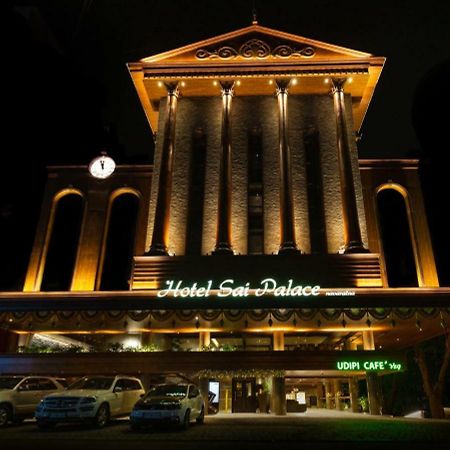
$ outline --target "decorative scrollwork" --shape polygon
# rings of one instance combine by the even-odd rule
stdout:
[[[223,46],[214,50],[209,50],[205,48],[200,49],[195,53],[196,58],[201,60],[209,58],[232,59],[240,56],[241,57],[247,59],[255,58],[262,59],[273,57],[283,58],[296,57],[310,58],[315,55],[314,47],[308,46],[301,48],[295,48],[285,44],[278,45],[273,50],[267,43],[262,40],[254,38],[247,41],[240,46],[238,50],[230,46]]]
[[[260,59],[266,58],[270,56],[271,50],[268,44],[261,40],[257,39],[251,39],[244,43],[239,49],[239,53],[242,57],[247,58],[262,58]]]

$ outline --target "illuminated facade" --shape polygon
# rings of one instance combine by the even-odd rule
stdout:
[[[358,160],[356,138],[386,59],[254,25],[249,27],[128,64],[130,75],[156,140],[155,166],[118,166],[110,178],[95,180],[84,167],[51,167],[37,233],[23,292],[0,294],[3,353],[43,338],[63,345],[78,344],[91,351],[98,342],[146,348],[152,352],[0,355],[0,372],[65,373],[72,376],[103,371],[138,374],[149,382],[166,373],[181,373],[197,379],[205,392],[209,381],[220,381],[220,411],[263,411],[269,403],[277,415],[303,407],[296,394],[303,392],[307,406],[358,410],[358,381],[366,379],[371,413],[380,414],[381,404],[376,376],[406,369],[402,348],[443,333],[450,290],[439,286],[421,191],[416,160]],[[388,191],[400,196],[405,210],[416,284],[393,284],[384,252],[378,196]],[[45,278],[60,201],[68,196],[80,198],[80,231],[68,288],[56,290]],[[112,263],[110,229],[117,200],[125,198],[135,200],[135,224],[130,229],[134,255],[125,290],[105,281],[105,272]]]

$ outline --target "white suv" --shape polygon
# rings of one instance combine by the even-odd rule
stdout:
[[[205,403],[201,394],[196,386],[191,384],[162,384],[152,387],[144,397],[138,401],[130,415],[130,421],[132,429],[137,430],[143,426],[158,423],[165,423],[178,424],[187,429],[192,419],[195,419],[197,423],[203,423],[205,411]]]
[[[41,429],[52,428],[58,423],[62,422],[85,421],[89,422],[100,428],[106,425],[111,417],[125,416],[129,414],[137,400],[145,393],[140,379],[124,376],[90,376],[79,379],[64,392],[51,395],[44,398],[38,406],[35,413],[37,424]]]
[[[37,376],[0,376],[0,427],[6,426],[8,422],[21,423],[26,417],[33,417],[36,407],[43,398],[50,393],[64,390],[66,385],[65,380],[51,377]]]

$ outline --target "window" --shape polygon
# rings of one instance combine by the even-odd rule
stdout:
[[[38,390],[56,390],[57,388],[55,384],[49,379],[42,378],[44,379],[38,379]]]
[[[406,208],[405,200],[402,194],[393,189],[384,189],[378,193],[377,200],[380,230],[384,256],[387,270],[388,280],[389,287],[418,287],[418,282],[413,250]]]
[[[204,204],[204,191],[206,163],[206,137],[202,129],[199,128],[194,131],[192,142],[191,164],[190,177],[188,200],[188,210],[186,240],[185,255],[200,255],[202,247],[203,212]]]
[[[124,193],[114,199],[111,208],[107,234],[106,246],[100,285],[100,290],[128,290],[134,250],[139,200],[135,194],[129,193]]]
[[[41,286],[41,291],[66,291],[70,290],[76,260],[84,207],[84,200],[79,194],[67,194],[58,200],[56,207],[51,233]]]
[[[262,137],[261,130],[257,127],[253,127],[248,134],[248,254],[264,254],[264,214],[263,179],[263,156]]]

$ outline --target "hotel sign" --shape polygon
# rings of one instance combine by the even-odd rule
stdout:
[[[202,285],[196,282],[190,284],[186,284],[181,280],[167,280],[165,283],[167,288],[157,291],[157,297],[205,298],[213,296],[222,297],[243,298],[251,296],[261,297],[267,295],[271,295],[275,297],[300,297],[319,296],[320,292],[320,286],[302,285],[295,284],[293,280],[289,279],[287,284],[278,284],[276,280],[272,278],[265,278],[257,285],[252,285],[251,282],[241,283],[237,283],[232,278],[223,280],[218,286],[218,289],[213,288],[213,281],[209,280],[206,284]]]
[[[348,359],[349,360],[338,360],[336,364],[337,370],[342,371],[401,371],[405,368],[403,362],[386,359],[380,359],[372,358],[370,359],[357,361]]]

